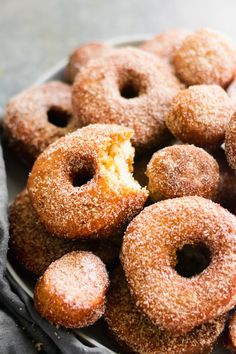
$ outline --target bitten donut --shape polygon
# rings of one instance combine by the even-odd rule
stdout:
[[[175,145],[164,148],[155,153],[147,166],[148,185],[148,189],[153,199],[157,201],[163,199],[194,195],[200,196],[211,199],[215,194],[217,190],[219,182],[219,166],[215,159],[204,150],[193,145]]]
[[[134,154],[134,150],[130,143],[130,139],[133,133],[131,129],[115,125],[108,125],[96,124],[78,130],[58,140],[42,153],[36,161],[28,180],[29,195],[40,221],[50,233],[55,234],[59,237],[74,239],[79,238],[100,238],[120,234],[132,218],[141,211],[149,193],[135,181],[132,175],[132,165]]]
[[[19,194],[9,208],[9,215],[10,237],[9,241],[10,253],[25,269],[36,275],[41,275],[53,261],[72,251],[91,251],[100,258],[104,263],[109,264],[113,263],[119,258],[119,254],[122,238],[113,236],[108,239],[102,240],[81,240],[77,241],[65,240],[61,238],[54,237],[50,235],[39,221],[30,201],[27,190],[25,190]]]
[[[228,337],[227,340],[227,348],[229,348],[234,354],[236,351],[236,313],[235,311],[229,321]]]
[[[173,57],[176,51],[180,46],[183,40],[189,33],[187,30],[180,28],[174,28],[176,29],[171,29],[161,33],[150,39],[142,43],[139,48],[152,53],[169,62],[170,63],[172,63]]]
[[[41,85],[29,88],[11,99],[7,106],[3,123],[4,131],[10,146],[14,148],[20,158],[28,162],[32,163],[43,150],[52,142],[79,127],[79,120],[72,114],[71,101],[71,87],[59,81],[53,81]]]
[[[202,28],[191,34],[184,39],[180,47],[176,52],[173,59],[173,63],[178,77],[188,85],[207,84],[216,84],[225,87],[233,80],[236,68],[236,60],[235,49],[232,43],[231,43],[221,34],[211,30],[204,28]]]
[[[91,61],[77,77],[73,86],[72,101],[73,111],[81,120],[83,125],[87,125],[91,123],[114,123],[132,128],[135,133],[132,142],[139,152],[156,147],[166,142],[170,135],[164,123],[164,118],[169,108],[171,99],[178,91],[182,87],[170,70],[169,66],[156,56],[142,50],[135,48],[121,48],[110,54],[96,60]]]
[[[233,108],[232,103],[227,94],[222,88],[216,85],[197,85],[181,91],[173,98],[170,110],[166,118],[166,124],[174,136],[184,142],[212,149],[219,148],[224,141],[226,128],[231,116],[233,113]]]
[[[129,352],[143,354],[205,354],[210,353],[214,345],[224,328],[225,321],[225,317],[222,316],[194,329],[189,333],[182,335],[174,334],[164,330],[159,327],[154,325],[136,309],[135,305],[132,300],[129,291],[125,278],[121,269],[117,269],[113,274],[108,292],[105,312],[104,316],[109,329],[114,337],[122,347],[122,353]]]
[[[92,43],[87,43],[83,45],[78,48],[71,54],[66,70],[66,77],[69,82],[73,82],[78,72],[80,72],[81,68],[85,66],[91,59],[95,59],[100,57],[112,51],[112,48],[108,45],[104,43],[100,42],[90,42]]]
[[[72,252],[65,255],[51,264],[37,282],[34,291],[34,302],[36,310],[51,323],[68,328],[79,328],[91,325],[97,321],[104,313],[105,297],[109,282],[107,272],[105,266],[98,257],[89,252],[81,252]]]
[[[189,196],[162,201],[146,208],[130,223],[124,236],[121,257],[127,279],[138,308],[143,311],[153,323],[175,333],[185,333],[190,331],[194,328],[215,318],[233,308],[236,303],[236,217],[210,200],[195,196]],[[193,260],[197,258],[197,253],[204,260],[204,264],[196,262],[196,268],[192,274],[188,270],[189,265],[183,262],[187,251],[191,252]]]
[[[225,145],[227,159],[231,167],[235,170],[236,170],[236,114],[235,112],[231,118],[226,130]]]

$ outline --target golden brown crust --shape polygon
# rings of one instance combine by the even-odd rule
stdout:
[[[226,130],[225,145],[227,159],[231,167],[235,170],[236,170],[236,114],[235,112],[231,118]]]
[[[80,252],[72,252],[65,255],[51,264],[37,282],[34,291],[34,303],[37,311],[51,323],[68,328],[77,328],[89,326],[97,321],[104,314],[105,295],[109,284],[108,275],[105,266],[98,257],[89,252],[78,251]]]
[[[188,36],[183,40],[182,44],[175,54],[173,61],[177,76],[188,85],[207,84],[216,84],[225,87],[233,80],[236,68],[236,58],[234,46],[223,36],[219,33],[205,28],[196,31]]]
[[[189,34],[189,31],[185,29],[179,28],[174,28],[161,33],[146,41],[141,44],[139,48],[146,51],[150,52],[158,56],[163,59],[167,60],[168,62],[172,63],[173,59],[173,57],[176,51],[180,46],[185,37]]]
[[[226,346],[234,353],[236,352],[236,312],[234,312],[231,318],[230,317],[229,324],[228,333]]]
[[[128,287],[123,273],[121,269],[117,269],[111,279],[111,284],[108,292],[105,312],[104,316],[109,328],[113,335],[119,343],[127,348],[134,353],[145,354],[206,354],[211,352],[214,344],[224,328],[225,320],[224,316],[221,317],[196,328],[188,334],[180,335],[171,333],[160,328],[154,325],[137,310],[131,298]]]
[[[38,156],[48,145],[67,133],[72,131],[80,126],[79,120],[72,115],[71,98],[71,87],[59,81],[53,81],[41,85],[29,88],[11,99],[7,106],[3,122],[4,131],[10,146],[12,146],[18,154],[20,158],[28,162],[32,163]],[[62,123],[67,125],[64,127],[57,126],[49,122],[47,112],[53,109]]]
[[[127,279],[138,307],[148,316],[153,323],[173,332],[184,333],[225,313],[236,305],[236,260],[235,252],[236,242],[236,217],[210,200],[199,197],[182,197],[159,202],[145,209],[130,223],[125,234],[122,247],[121,258]],[[175,269],[177,262],[177,251],[182,249],[184,245],[195,245],[200,243],[207,247],[211,255],[209,265],[200,273],[189,278],[179,275]]]
[[[72,83],[74,80],[78,72],[80,72],[83,67],[92,59],[95,59],[105,55],[113,50],[110,46],[104,43],[100,42],[91,42],[83,45],[82,45],[73,52],[70,57],[66,69],[66,77],[68,81]]]
[[[118,259],[122,237],[113,237],[103,240],[81,240],[77,241],[65,240],[61,238],[53,237],[48,233],[39,221],[30,201],[27,190],[25,190],[19,194],[9,208],[10,241],[9,242],[10,251],[21,265],[29,271],[37,275],[41,275],[51,263],[65,254],[74,251],[91,251],[100,258],[105,263],[110,264]]]
[[[147,166],[146,174],[147,174],[149,180],[148,185],[148,189],[153,199],[157,201],[163,199],[194,195],[200,196],[211,199],[215,194],[217,190],[219,181],[219,167],[215,159],[204,150],[193,145],[173,145],[175,146],[170,146],[156,152]]]
[[[159,146],[165,142],[169,138],[169,134],[164,122],[164,118],[169,108],[171,98],[175,95],[182,86],[173,74],[172,74],[168,65],[160,59],[152,54],[136,48],[122,48],[116,50],[114,53],[90,62],[77,77],[73,86],[72,97],[72,104],[74,113],[81,119],[83,125],[87,125],[91,123],[114,123],[129,127],[133,129],[135,133],[132,142],[139,152]]]
[[[122,179],[123,166],[131,168],[133,150],[129,141],[133,130],[116,125],[108,125],[96,124],[78,130],[60,139],[43,152],[36,161],[28,180],[28,189],[31,200],[41,222],[50,233],[66,238],[93,238],[106,237],[123,232],[127,224],[136,214],[142,210],[148,195],[147,191],[139,186],[131,177],[129,170]],[[79,187],[73,187],[73,175],[83,175],[84,171],[90,172],[91,180]],[[127,149],[132,149],[129,155]],[[120,156],[122,152],[127,156]],[[121,161],[122,168],[118,167]]]
[[[233,112],[233,107],[231,101],[228,96],[222,88],[216,85],[195,85],[197,86],[192,86],[185,90],[180,91],[172,100],[170,111],[166,118],[166,122],[167,126],[174,135],[183,142],[213,149],[220,147],[224,140],[225,136],[225,131],[228,123]]]

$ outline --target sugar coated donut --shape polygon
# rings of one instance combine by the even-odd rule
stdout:
[[[211,353],[214,344],[224,328],[225,321],[225,317],[222,316],[194,329],[189,333],[182,335],[174,334],[162,329],[158,326],[154,325],[136,309],[135,305],[132,300],[129,291],[125,278],[121,269],[117,269],[111,280],[111,284],[107,296],[106,308],[104,316],[109,328],[111,332],[122,348],[122,353],[129,352],[143,354],[204,354]]]
[[[92,43],[87,43],[81,46],[74,51],[70,56],[68,64],[66,68],[66,77],[69,82],[73,82],[77,73],[81,71],[81,70],[91,59],[95,59],[100,57],[108,53],[113,50],[110,46],[104,43],[100,42],[90,42]]]
[[[58,140],[42,153],[36,161],[28,180],[28,189],[31,200],[41,222],[49,232],[63,238],[93,238],[106,237],[123,232],[127,224],[136,214],[142,210],[148,195],[146,189],[141,187],[132,177],[132,165],[134,153],[130,141],[133,131],[127,128],[116,125],[108,125],[96,124],[78,130]]]
[[[139,152],[156,147],[164,143],[170,135],[164,123],[164,118],[169,108],[171,99],[177,92],[182,87],[176,78],[171,72],[169,66],[156,56],[142,50],[135,48],[121,48],[110,54],[96,60],[91,61],[77,77],[73,86],[72,103],[74,114],[78,116],[81,120],[83,125],[87,125],[91,123],[114,123],[129,127],[133,129],[135,133],[132,142]]]
[[[229,321],[228,336],[226,345],[234,354],[236,351],[236,312],[234,312],[231,317]]]
[[[183,40],[189,33],[186,29],[178,28],[174,28],[161,33],[150,39],[142,43],[139,48],[152,53],[166,60],[171,63],[172,63],[173,57],[176,51],[180,46]]]
[[[121,257],[127,279],[136,303],[137,307],[143,311],[153,323],[175,333],[184,333],[225,313],[235,306],[236,298],[236,217],[210,200],[194,196],[189,196],[162,201],[146,208],[130,223],[124,236]],[[191,260],[197,258],[198,252],[204,262],[196,262],[196,268],[190,272],[188,268]],[[191,258],[185,256],[188,249],[192,254]],[[188,264],[184,264],[184,258],[188,260]]]
[[[16,198],[9,208],[10,241],[9,242],[10,252],[25,269],[36,275],[41,275],[53,261],[72,251],[91,251],[100,258],[105,264],[112,264],[118,259],[122,237],[110,237],[109,239],[93,240],[80,240],[76,241],[66,240],[61,238],[53,237],[48,233],[39,221],[30,201],[27,190],[23,190]]]
[[[226,130],[225,146],[227,159],[231,167],[235,170],[236,170],[236,114],[235,112],[231,118]]]
[[[43,150],[52,142],[79,127],[79,121],[76,117],[72,115],[71,100],[71,87],[59,81],[53,81],[41,85],[29,88],[11,99],[7,106],[3,122],[4,131],[10,146],[12,146],[18,154],[20,158],[28,162],[32,163]]]
[[[188,85],[207,84],[216,84],[225,87],[233,80],[236,68],[236,60],[235,49],[232,43],[229,42],[223,35],[211,30],[203,28],[196,31],[185,38],[180,47],[176,52],[173,59],[173,63],[178,77]]]
[[[104,314],[105,295],[109,284],[108,275],[105,266],[99,258],[91,253],[82,251],[78,252],[72,252],[65,255],[51,264],[37,282],[34,291],[34,303],[37,311],[51,323],[68,328],[77,328],[89,326],[97,321]]]
[[[236,79],[234,79],[228,87],[227,90],[227,92],[233,104],[235,110],[236,106]]]
[[[196,195],[211,199],[215,194],[217,190],[219,181],[219,166],[215,159],[204,150],[193,145],[174,145],[165,148],[155,153],[147,166],[148,185],[148,189],[153,199],[157,201],[162,199],[179,197],[184,196]]]
[[[212,149],[218,148],[223,143],[225,136],[225,131],[228,123],[233,112],[233,107],[231,101],[225,91],[220,87],[216,85],[197,85],[181,91],[173,98],[170,110],[166,118],[166,123],[171,132],[181,141]]]

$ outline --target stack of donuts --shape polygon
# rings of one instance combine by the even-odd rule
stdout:
[[[9,256],[38,278],[34,292],[35,309],[52,324],[69,328],[80,328],[94,324],[102,315],[110,333],[120,347],[120,351],[144,354],[210,354],[224,331],[224,346],[236,352],[236,247],[236,47],[220,33],[204,28],[192,32],[182,29],[169,30],[135,47],[114,47],[98,42],[85,44],[72,53],[65,71],[65,82],[55,81],[32,87],[12,98],[7,106],[3,122],[5,142],[23,162],[32,167],[26,187],[9,206],[10,243]]]

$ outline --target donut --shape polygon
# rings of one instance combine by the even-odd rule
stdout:
[[[16,152],[21,159],[31,164],[46,147],[57,139],[74,130],[79,127],[79,120],[72,114],[71,99],[71,87],[59,81],[53,81],[41,85],[29,88],[11,99],[7,106],[3,122],[4,133],[9,144]]]
[[[211,199],[215,194],[217,190],[219,181],[219,168],[218,164],[214,158],[204,150],[193,145],[173,145],[160,150],[153,155],[149,163],[148,162],[146,173],[148,177],[148,189],[153,199],[157,201],[163,199],[195,195]]]
[[[173,98],[169,112],[166,118],[166,124],[174,136],[184,142],[185,142],[210,149],[218,149],[225,139],[225,131],[228,123],[233,112],[233,106],[226,92],[220,87],[216,85],[197,85],[181,91]]]
[[[228,332],[227,341],[226,345],[228,349],[230,349],[234,354],[236,351],[236,312],[234,312],[231,317],[229,321],[229,325]]]
[[[87,43],[83,45],[82,45],[73,52],[70,57],[66,69],[66,80],[72,83],[74,80],[78,72],[80,72],[81,68],[85,66],[91,59],[95,59],[107,54],[108,53],[113,49],[108,45],[104,43],[100,42],[90,42],[92,43]]]
[[[228,125],[226,130],[225,143],[226,154],[228,162],[232,169],[236,170],[236,113],[234,113],[231,118]]]
[[[170,63],[172,63],[174,54],[181,44],[184,39],[189,33],[190,32],[185,29],[179,28],[174,28],[161,33],[146,41],[142,43],[139,47],[141,49],[152,53],[169,62]]]
[[[88,326],[93,324],[104,314],[105,299],[105,295],[109,284],[108,275],[104,264],[98,257],[89,252],[78,251],[69,253],[52,263],[38,280],[34,290],[34,305],[39,314],[55,325],[70,328],[79,328]]]
[[[235,110],[236,108],[236,80],[234,77],[234,79],[228,87],[227,90],[227,92],[233,104]]]
[[[126,48],[118,49],[114,52],[99,59],[91,61],[77,77],[74,83],[72,93],[72,101],[73,111],[85,126],[91,123],[114,123],[134,129],[135,134],[132,141],[139,153],[163,144],[169,139],[170,135],[164,123],[164,118],[169,108],[171,99],[178,91],[182,86],[176,78],[171,72],[169,66],[159,58],[149,53],[137,48]]]
[[[53,237],[48,233],[40,222],[39,222],[36,214],[32,207],[27,190],[23,190],[16,198],[9,208],[9,214],[10,236],[9,242],[10,254],[28,271],[36,275],[41,275],[53,261],[72,251],[91,251],[100,258],[106,264],[113,264],[119,257],[120,246],[122,238],[114,236],[105,240],[80,240],[76,241],[66,240],[61,238]]]
[[[236,60],[235,49],[232,43],[229,42],[228,39],[219,33],[205,28],[196,31],[185,38],[180,47],[175,53],[173,60],[173,62],[177,76],[188,85],[209,84],[216,84],[225,87],[233,80],[236,68]]]
[[[133,133],[131,129],[115,125],[95,124],[80,129],[58,140],[52,144],[39,156],[34,165],[28,180],[28,187],[29,195],[40,221],[45,227],[48,232],[64,238],[72,239],[109,237],[113,235],[123,234],[124,229],[132,218],[141,211],[149,193],[135,181],[132,175],[132,165],[134,153],[130,140]]]
[[[189,196],[161,201],[146,208],[130,223],[124,236],[121,254],[121,258],[127,280],[131,289],[136,305],[153,323],[169,331],[182,334],[225,313],[235,306],[236,300],[236,218],[221,206],[207,199],[196,196]],[[189,269],[192,260],[196,263],[195,269]],[[188,260],[186,265],[184,259]]]
[[[213,156],[215,156],[214,157],[218,163],[220,172],[220,176],[218,188],[214,200],[222,206],[228,209],[232,212],[236,207],[236,171],[232,170],[228,164],[226,158],[224,149],[220,149],[215,152]]]
[[[136,309],[135,305],[131,298],[127,284],[122,270],[119,267],[113,274],[111,280],[111,284],[107,294],[106,307],[104,317],[109,329],[113,336],[122,347],[122,353],[129,352],[143,354],[205,354],[210,353],[217,339],[223,330],[226,318],[222,316],[196,328],[187,334],[181,335],[175,334],[162,329],[158,326],[154,325]]]

